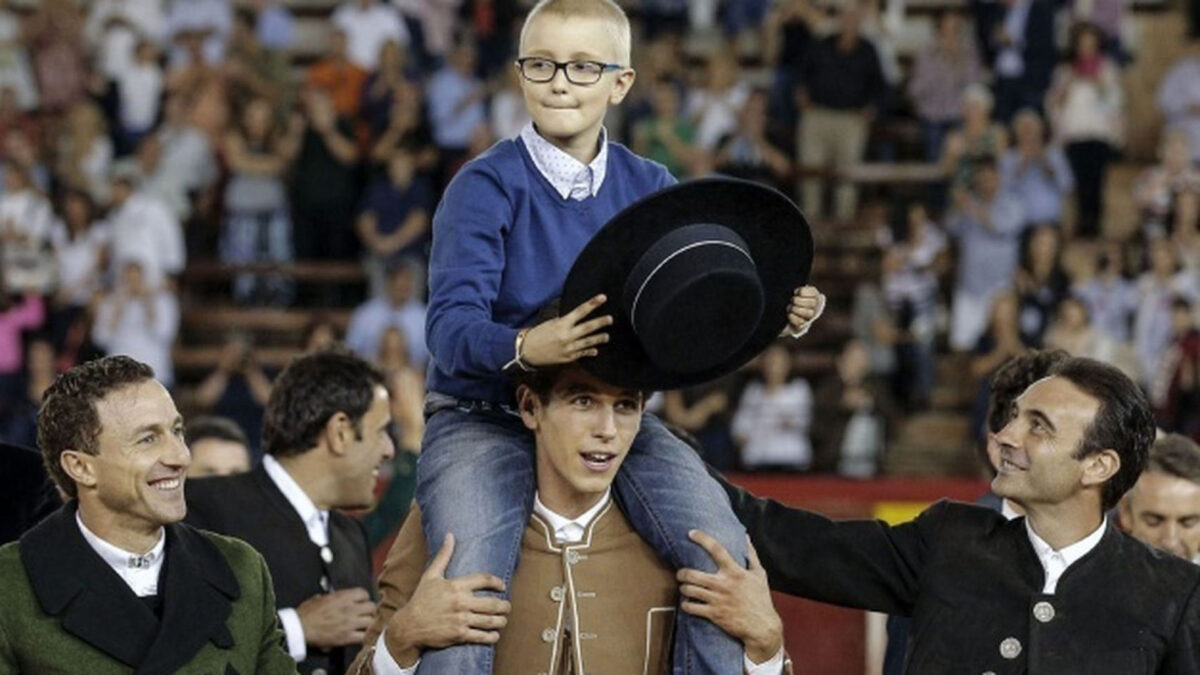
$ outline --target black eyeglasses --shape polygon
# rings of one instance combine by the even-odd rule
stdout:
[[[516,61],[522,75],[527,80],[537,83],[544,83],[553,80],[557,73],[561,69],[570,83],[578,85],[591,85],[597,83],[605,72],[622,69],[621,65],[585,60],[575,60],[564,62],[560,62],[538,57],[523,57]]]

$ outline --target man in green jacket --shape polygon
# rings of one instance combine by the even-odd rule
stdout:
[[[282,646],[271,582],[262,557],[244,542],[193,529],[179,522],[187,512],[182,489],[191,456],[183,440],[183,423],[171,397],[147,365],[117,355],[78,366],[59,377],[46,393],[38,416],[39,441],[48,470],[67,499],[66,505],[16,541],[0,548],[0,675],[80,673],[203,674],[295,673],[295,665]]]

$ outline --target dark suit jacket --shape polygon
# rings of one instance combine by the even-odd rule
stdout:
[[[295,673],[295,665],[282,646],[282,633],[278,628],[269,576],[262,558],[243,542],[197,531],[180,523],[166,526],[165,562],[160,578],[161,620],[144,604],[85,541],[75,521],[76,502],[72,501],[16,541],[0,548],[0,673],[38,675],[54,673],[120,674],[208,674]]]
[[[1021,55],[1024,62],[1024,70],[1021,80],[1027,89],[1044,92],[1049,88],[1054,68],[1059,60],[1055,41],[1054,14],[1061,3],[1056,0],[1032,0],[1021,41]],[[996,29],[1003,26],[1007,8],[996,0],[973,0],[971,5],[975,19],[976,34],[984,62],[989,69],[994,68],[999,46],[993,39]]]
[[[1200,567],[1152,549],[1109,525],[1098,547],[1070,567],[1059,581],[1055,595],[1043,595],[1044,571],[1029,540],[1023,518],[1009,521],[987,508],[941,500],[911,522],[891,527],[879,521],[833,521],[812,513],[754,497],[739,488],[723,483],[759,554],[774,589],[828,603],[913,617],[906,672],[919,674],[972,673],[1070,675],[1135,675],[1143,673],[1200,674]]]
[[[61,501],[46,472],[41,454],[33,450],[0,442],[0,545],[17,540],[23,533],[60,506]]]
[[[187,481],[188,522],[196,527],[243,539],[263,555],[271,572],[278,608],[295,608],[309,598],[323,592],[321,580],[327,573],[333,589],[364,588],[374,596],[370,556],[363,527],[359,522],[336,510],[330,510],[328,528],[333,560],[327,570],[299,515],[261,466],[248,473],[234,476],[205,478]],[[335,674],[344,672],[356,655],[357,647],[321,651],[310,644],[306,660],[300,664],[300,671],[306,673],[321,668]]]

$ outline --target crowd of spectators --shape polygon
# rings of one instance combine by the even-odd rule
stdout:
[[[638,34],[634,58],[639,84],[607,123],[609,136],[662,163],[680,180],[717,172],[769,183],[794,196],[818,228],[851,227],[870,211],[846,170],[863,160],[927,162],[942,176],[916,199],[890,203],[879,225],[880,271],[853,295],[852,334],[831,373],[811,383],[795,375],[793,353],[774,347],[749,371],[702,389],[668,394],[661,400],[665,417],[698,437],[718,467],[826,470],[866,477],[876,470],[900,410],[921,410],[934,399],[938,353],[964,353],[981,384],[1008,357],[1033,347],[1054,346],[1116,362],[1147,388],[1165,428],[1200,437],[1200,46],[1190,45],[1162,80],[1157,103],[1165,121],[1158,164],[1145,169],[1131,196],[1140,211],[1133,228],[1106,222],[1106,168],[1122,153],[1126,120],[1121,72],[1133,59],[1123,3],[1114,1],[997,0],[939,12],[923,49],[904,56],[905,0],[737,0],[641,0],[629,6]],[[189,260],[216,260],[236,268],[225,305],[318,309],[305,341],[312,345],[339,338],[342,324],[321,311],[350,309],[364,299],[334,283],[306,295],[291,276],[254,272],[253,265],[318,260],[362,263],[370,296],[353,314],[344,337],[351,349],[386,366],[409,445],[415,447],[425,364],[423,282],[432,213],[447,182],[462,163],[528,123],[515,68],[516,28],[528,4],[514,0],[344,0],[331,9],[322,45],[308,44],[285,0],[43,0],[23,10],[0,2],[0,437],[31,444],[32,412],[53,373],[98,353],[124,353],[150,363],[164,384],[174,384],[172,355],[189,289],[180,276]],[[272,371],[259,364],[248,334],[230,335],[214,370],[194,389],[198,407],[237,418],[253,453]],[[906,149],[888,133],[899,123],[911,124],[919,141]]]

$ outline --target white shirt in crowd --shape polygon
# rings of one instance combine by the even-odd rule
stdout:
[[[100,288],[104,271],[101,267],[102,252],[110,245],[111,230],[105,220],[92,223],[88,229],[75,239],[71,237],[67,225],[60,220],[54,223],[51,239],[55,257],[58,262],[58,288],[70,304],[77,306],[86,305]]]
[[[125,129],[139,132],[151,129],[157,120],[163,91],[163,73],[156,63],[147,64],[133,63],[118,76],[119,108],[120,123]]]
[[[743,443],[741,457],[744,466],[778,465],[805,469],[811,464],[812,458],[809,430],[812,421],[813,395],[807,380],[796,378],[773,392],[769,392],[761,382],[752,382],[745,388],[732,422],[732,434]]]
[[[139,37],[145,37],[160,46],[164,37],[166,24],[162,0],[93,0],[87,4],[90,8],[85,24],[84,35],[90,51],[97,54],[100,72],[108,79],[115,80],[134,61],[134,53]],[[115,18],[124,23],[110,24]]]
[[[172,293],[161,290],[153,291],[149,301],[152,312],[148,311],[146,300],[132,299],[119,291],[111,294],[100,303],[92,332],[93,339],[107,354],[128,356],[141,361],[153,369],[156,377],[164,386],[171,387],[173,382],[172,346],[179,329],[180,313],[178,301]]]
[[[588,525],[601,513],[611,500],[611,489],[608,489],[599,502],[579,516],[572,519],[553,512],[540,501],[539,495],[535,492],[534,512],[553,528],[556,544],[576,544],[583,540]],[[403,668],[397,663],[387,650],[383,632],[376,641],[372,664],[375,675],[415,675],[420,662],[419,658],[411,667]],[[744,664],[746,675],[781,675],[783,666],[784,656],[782,647],[774,657],[761,664],[755,664],[744,656]]]
[[[117,265],[124,261],[137,260],[143,264],[143,272],[147,286],[153,289],[161,286],[166,275],[175,275],[182,271],[186,262],[184,241],[182,228],[174,213],[159,199],[141,192],[133,192],[125,202],[110,213],[109,220],[112,230],[112,261]]]
[[[374,0],[366,9],[362,8],[359,0],[348,0],[336,9],[332,15],[331,22],[346,33],[348,58],[357,65],[369,72],[374,71],[377,67],[380,48],[389,40],[397,41],[403,50],[408,47],[410,39],[407,27],[394,7]]]

